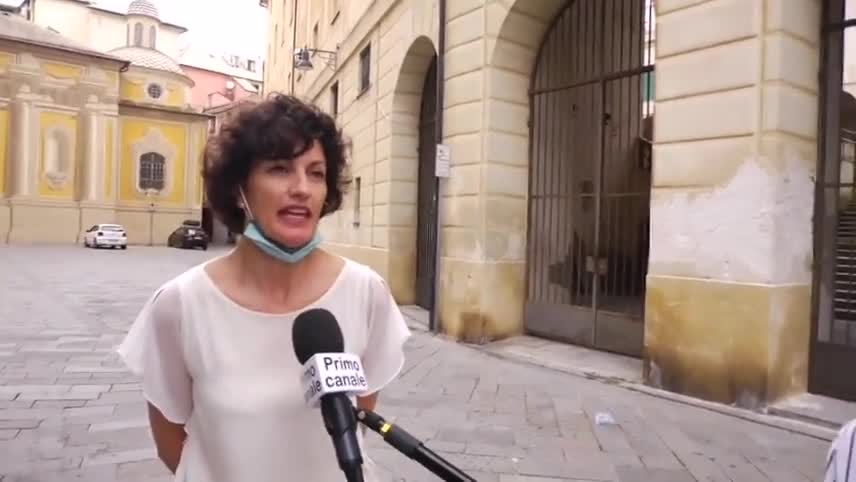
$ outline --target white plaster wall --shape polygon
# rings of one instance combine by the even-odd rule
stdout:
[[[688,8],[676,0],[659,3],[657,91],[651,245],[649,274],[694,277],[740,282],[770,284],[809,284],[811,279],[812,227],[816,151],[818,40],[819,1],[813,0],[767,0],[750,4],[733,0],[716,0]],[[714,28],[711,21],[728,28]],[[699,28],[685,28],[688,22]]]
[[[72,2],[65,0],[38,0],[36,4],[35,23],[43,27],[52,28],[61,34],[88,46],[89,10],[84,3]]]
[[[652,229],[649,273],[676,276],[714,278],[719,280],[769,284],[810,283],[811,276],[806,259],[811,242],[812,203],[806,201],[812,199],[814,186],[811,172],[805,167],[810,163],[794,149],[786,149],[785,158],[774,161],[776,168],[752,156],[741,159],[738,169],[727,183],[708,189],[690,190],[656,191],[652,199]]]
[[[37,0],[35,23],[44,27],[51,27],[70,39],[85,45],[93,49],[104,52],[127,45],[127,17],[88,8],[86,4],[67,0]],[[158,34],[157,49],[173,58],[178,58],[178,38],[180,34],[177,28],[161,25]]]

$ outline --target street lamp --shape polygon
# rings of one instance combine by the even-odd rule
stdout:
[[[330,69],[335,71],[336,65],[336,52],[303,47],[295,50],[293,62],[294,68],[301,71],[307,71],[312,70],[314,66],[311,60],[313,55],[318,55]]]
[[[208,108],[212,108],[212,97],[215,95],[219,95],[227,99],[231,102],[234,101],[235,95],[235,90],[236,86],[235,82],[231,80],[227,80],[225,84],[225,92],[221,91],[215,91],[207,93],[207,104]]]

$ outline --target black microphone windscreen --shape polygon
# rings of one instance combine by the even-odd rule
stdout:
[[[295,354],[300,364],[304,364],[310,358],[317,353],[340,353],[344,351],[344,342],[342,333],[337,320],[331,312],[322,308],[313,308],[299,314],[295,319],[292,330],[292,338]]]

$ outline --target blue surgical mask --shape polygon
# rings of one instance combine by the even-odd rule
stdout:
[[[303,259],[318,247],[322,240],[318,230],[309,242],[296,250],[292,250],[267,237],[255,221],[251,221],[247,225],[244,231],[243,235],[254,243],[259,248],[271,256],[286,263],[297,263]]]
[[[300,248],[294,249],[289,248],[267,237],[261,228],[253,218],[252,214],[242,190],[240,190],[240,194],[243,201],[244,208],[250,219],[242,235],[253,242],[256,246],[269,255],[283,262],[291,264],[296,263],[302,260],[317,248],[321,244],[322,240],[320,233],[317,229],[312,239],[306,244]]]

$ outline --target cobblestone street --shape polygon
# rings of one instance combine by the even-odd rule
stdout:
[[[629,482],[738,481],[819,482],[828,442],[639,393],[606,383],[506,360],[429,335],[414,324],[414,336],[408,344],[408,361],[399,379],[382,394],[378,411],[427,442],[428,446],[482,482],[611,481]],[[153,288],[183,270],[222,251],[191,251],[131,246],[127,251],[95,250],[72,246],[0,246],[0,482],[140,482],[169,481],[170,477],[155,456],[137,380],[121,366],[113,351]],[[369,433],[369,454],[392,480],[429,481],[437,479]],[[615,423],[597,424],[601,414],[610,414]]]

